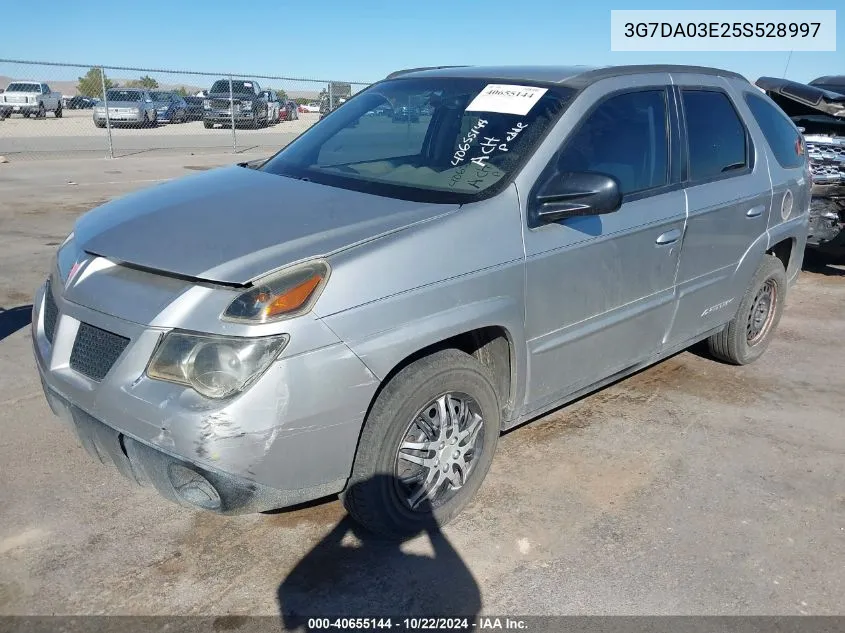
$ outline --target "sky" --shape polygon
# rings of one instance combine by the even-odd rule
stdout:
[[[811,9],[838,9],[837,52],[769,52],[622,53],[610,51],[610,9],[806,9],[805,2],[780,0],[703,3],[697,6],[675,1],[633,3],[593,0],[569,4],[563,0],[429,0],[425,1],[323,0],[264,0],[249,3],[232,0],[145,0],[133,3],[88,2],[49,0],[36,15],[28,3],[6,2],[0,14],[5,25],[0,43],[0,58],[94,64],[351,81],[372,82],[397,69],[433,65],[541,64],[586,65],[677,63],[716,66],[741,73],[752,81],[762,75],[783,76],[803,83],[823,74],[845,74],[845,4],[840,0],[816,0]],[[0,75],[32,77],[48,71],[0,62]],[[85,69],[51,69],[44,80],[75,79]],[[197,86],[211,82],[199,77]]]

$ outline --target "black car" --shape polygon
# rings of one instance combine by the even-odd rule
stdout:
[[[94,107],[95,100],[87,97],[77,95],[77,96],[72,97],[62,106],[68,109],[89,109]]]
[[[196,120],[198,121],[203,119],[203,100],[201,97],[187,96],[183,98],[187,104],[187,120],[191,121]]]
[[[208,107],[204,108],[203,119],[205,128],[212,128],[216,123],[226,127],[230,126],[232,122],[254,128],[268,126],[268,104],[266,97],[262,96],[262,90],[257,81],[220,79],[214,82],[208,93]],[[234,113],[229,109],[234,105]]]

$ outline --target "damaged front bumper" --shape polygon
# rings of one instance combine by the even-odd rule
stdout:
[[[808,245],[822,250],[845,254],[845,137],[821,135],[805,135],[813,183],[808,240]]]
[[[349,475],[363,418],[378,381],[340,340],[307,352],[280,357],[248,390],[227,401],[208,400],[187,387],[146,378],[145,365],[164,330],[128,321],[68,301],[46,284],[38,291],[33,307],[32,336],[36,363],[51,409],[72,427],[83,446],[99,461],[112,465],[134,483],[153,486],[164,496],[178,503],[224,514],[239,514],[285,507],[342,491]],[[93,329],[128,340],[102,378],[92,379],[80,360],[88,363],[105,348],[94,346],[80,352],[83,331]]]

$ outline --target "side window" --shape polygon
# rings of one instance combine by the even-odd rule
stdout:
[[[42,87],[42,91],[45,93],[50,93],[51,91],[50,87],[46,84],[43,84]]]
[[[782,110],[759,95],[747,93],[744,98],[754,118],[761,129],[772,152],[781,166],[787,168],[794,168],[803,166],[804,162],[803,156],[800,151],[801,145],[800,134]]]
[[[625,93],[609,98],[593,110],[569,139],[559,155],[557,168],[559,172],[599,172],[615,177],[619,183],[622,195],[644,191],[668,184],[669,145],[666,93],[663,89]]]
[[[682,90],[682,98],[686,121],[689,157],[690,181],[703,181],[724,176],[730,172],[741,170],[749,166],[747,138],[745,128],[727,95],[719,91],[695,90]]]

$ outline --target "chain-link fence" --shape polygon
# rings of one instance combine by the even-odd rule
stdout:
[[[369,84],[365,82],[293,78],[281,76],[184,71],[0,59],[0,146],[0,154],[10,160],[59,157],[98,156],[118,157],[151,152],[184,152],[199,153],[259,151],[273,152],[284,146],[326,113]]]

